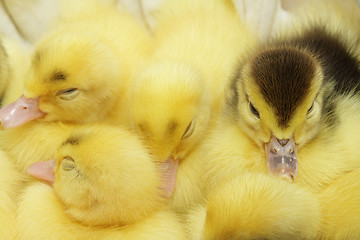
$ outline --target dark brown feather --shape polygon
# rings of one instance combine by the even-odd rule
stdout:
[[[276,116],[278,116],[278,124],[282,127],[287,127],[292,116],[297,107],[303,102],[311,87],[315,74],[315,61],[311,56],[298,49],[291,47],[281,47],[263,51],[254,58],[251,62],[251,68],[250,73],[258,87],[266,102],[275,110]]]

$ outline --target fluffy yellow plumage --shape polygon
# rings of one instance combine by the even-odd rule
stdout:
[[[59,24],[41,40],[37,43],[29,72],[25,79],[24,100],[34,107],[34,111],[39,110],[45,114],[40,114],[33,118],[41,117],[41,121],[61,121],[81,123],[86,122],[102,121],[121,122],[124,117],[123,110],[123,98],[127,89],[129,79],[133,71],[140,67],[142,61],[152,52],[152,38],[141,23],[136,21],[130,14],[124,11],[119,12],[110,5],[93,0],[94,1],[64,1]],[[21,124],[32,119],[30,118],[22,120]],[[4,117],[2,123],[6,127]]]
[[[206,138],[208,130],[212,125],[224,103],[225,99],[224,92],[226,83],[231,77],[237,59],[246,45],[250,43],[253,37],[241,24],[231,3],[223,1],[184,1],[163,1],[154,13],[156,42],[152,61],[142,72],[138,74],[133,86],[129,92],[129,112],[131,124],[144,139],[146,144],[149,149],[160,162],[172,157],[179,160],[178,180],[174,197],[174,203],[177,209],[181,211],[194,202],[202,200],[198,177],[194,167],[197,163],[196,158],[201,157],[195,152],[202,140]]]
[[[360,231],[359,229],[360,221],[360,170],[359,168],[352,172],[343,176],[332,183],[320,192],[319,197],[320,198],[321,210],[323,216],[321,224],[321,233],[319,238],[324,239],[358,239],[360,236]]]
[[[15,127],[32,120],[32,122],[21,126],[17,129],[8,129],[0,133],[0,144],[11,156],[20,170],[24,171],[31,163],[48,159],[54,157],[54,152],[62,138],[71,127],[56,122],[62,121],[67,124],[106,121],[119,124],[126,115],[123,111],[123,100],[132,71],[139,67],[143,58],[150,54],[152,47],[152,39],[142,24],[134,19],[129,13],[121,12],[105,4],[95,1],[64,1],[59,24],[41,40],[37,43],[29,72],[26,76],[24,95],[13,108],[9,105],[1,110],[2,126]]]
[[[164,165],[159,166],[153,161],[139,139],[128,131],[119,128],[102,125],[95,125],[81,127],[73,132],[62,145],[59,149],[55,168],[53,189],[43,184],[35,184],[28,188],[22,198],[19,209],[20,239],[64,239],[65,237],[79,239],[107,239],[111,238],[138,239],[146,236],[150,239],[183,239],[182,227],[174,215],[166,205],[166,200],[163,196],[166,189],[168,179],[174,176],[168,173],[174,170],[170,165],[167,169]],[[45,167],[38,168],[42,163],[36,163],[29,168],[30,173],[43,179],[51,180]],[[33,230],[34,223],[41,227],[41,234]],[[36,221],[27,216],[36,215]]]
[[[20,189],[22,179],[19,173],[6,153],[0,150],[0,214],[0,226],[1,224],[0,233],[0,238],[6,240],[11,240],[15,239],[17,229],[16,214],[17,207],[16,204],[17,194]]]
[[[132,125],[136,132],[140,134],[148,146],[150,152],[160,161],[164,161],[171,156],[182,159],[186,157],[199,143],[206,132],[210,116],[209,95],[202,85],[203,76],[196,69],[184,64],[165,61],[165,62],[153,64],[150,67],[144,68],[134,81],[132,87],[129,91],[128,103],[130,125]]]
[[[259,174],[245,173],[222,181],[214,191],[209,196],[206,206],[206,220],[203,229],[203,239],[209,240],[214,239],[312,239],[316,236],[319,227],[320,217],[319,204],[317,197],[306,189],[299,188],[297,185],[291,184],[274,177],[263,174]]]
[[[43,161],[54,158],[57,149],[75,126],[71,124],[64,124],[60,122],[48,123],[40,123],[35,121],[16,128],[4,130],[0,132],[0,143],[1,149],[8,153],[18,170],[25,174],[28,166],[34,162]]]
[[[0,70],[0,85],[1,106],[7,105],[18,98],[21,94],[23,90],[24,86],[24,80],[27,70],[30,65],[30,53],[19,43],[15,40],[5,36],[0,35],[0,59],[1,63]]]
[[[356,236],[358,227],[357,215],[359,202],[356,197],[334,196],[336,187],[345,185],[351,181],[352,172],[360,168],[360,156],[357,149],[358,147],[360,130],[357,126],[359,121],[359,89],[358,84],[360,80],[359,51],[355,46],[359,36],[350,28],[336,28],[342,24],[342,19],[333,19],[327,23],[322,17],[318,22],[311,18],[312,24],[306,24],[299,29],[291,30],[261,46],[240,63],[233,82],[229,87],[227,108],[211,136],[204,145],[206,163],[204,167],[205,182],[210,181],[204,188],[206,192],[211,193],[221,179],[251,171],[261,173],[279,175],[291,181],[295,180],[295,185],[299,187],[310,187],[311,191],[319,194],[323,207],[321,217],[325,217],[319,233],[318,238],[324,237],[342,239],[348,236]],[[355,219],[353,227],[337,228],[327,225],[327,215],[335,216],[337,211],[345,224]],[[349,184],[346,192],[357,191],[358,186]],[[331,25],[335,21],[341,21],[336,25]],[[233,217],[227,220],[236,222]],[[342,203],[347,205],[339,208]],[[334,216],[331,221],[336,221]]]
[[[22,197],[18,211],[18,222],[20,226],[20,232],[16,239],[33,240],[39,240],[81,239],[91,239],[95,240],[104,239],[127,239],[131,240],[140,239],[184,239],[182,230],[177,222],[177,217],[172,213],[168,211],[160,211],[135,224],[124,227],[92,227],[81,224],[73,220],[66,214],[66,210],[55,194],[52,188],[46,184],[38,183],[27,188]]]

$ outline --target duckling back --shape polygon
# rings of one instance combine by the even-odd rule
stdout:
[[[15,239],[17,229],[16,214],[17,210],[17,206],[16,201],[21,188],[22,182],[22,178],[7,154],[1,150],[0,153],[0,172],[1,170],[0,179],[0,226],[1,224],[0,233],[0,238],[6,240]]]
[[[210,193],[205,207],[206,211],[206,219],[203,226],[203,239],[309,239],[313,239],[316,235],[319,228],[320,218],[319,203],[316,195],[306,189],[270,176],[263,174],[247,173],[223,180],[214,191]],[[191,223],[193,217],[198,218],[199,214],[189,215]]]
[[[239,20],[234,7],[229,1],[186,1],[164,1],[154,13],[154,17],[156,21],[155,33],[156,39],[156,50],[154,54],[154,59],[163,59],[165,58],[177,61],[182,61],[199,69],[204,76],[205,82],[209,87],[213,99],[211,105],[215,114],[222,108],[224,99],[224,89],[230,77],[237,59],[255,40],[250,30],[245,27]]]

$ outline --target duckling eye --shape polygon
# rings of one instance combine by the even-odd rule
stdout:
[[[258,111],[253,105],[250,101],[249,104],[249,108],[252,114],[259,119],[260,119],[260,115]]]
[[[71,156],[67,156],[63,158],[62,165],[63,170],[68,171],[70,171],[74,169],[75,167],[75,163],[73,159],[74,158],[69,157]]]
[[[56,95],[57,96],[58,96],[63,100],[71,100],[78,96],[79,92],[77,88],[67,88],[69,89],[64,89],[57,92]]]
[[[314,107],[314,101],[311,106],[308,110],[307,113],[308,115],[313,111]]]
[[[192,120],[187,127],[182,137],[182,139],[184,139],[190,137],[194,131],[194,124]]]

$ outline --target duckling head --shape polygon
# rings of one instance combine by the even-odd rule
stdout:
[[[297,174],[298,167],[297,156],[297,150],[313,139],[319,131],[322,105],[322,98],[324,91],[322,87],[323,77],[321,66],[313,56],[305,51],[298,48],[286,46],[276,46],[259,52],[247,62],[240,67],[236,77],[231,86],[232,89],[228,99],[229,104],[243,130],[258,146],[267,156],[267,162],[270,172],[294,180]]]
[[[3,128],[9,128],[18,126],[35,119],[40,119],[46,121],[89,122],[104,118],[113,105],[114,99],[123,93],[119,92],[120,76],[120,64],[112,51],[93,36],[79,33],[70,33],[59,31],[49,36],[38,44],[32,59],[32,63],[25,81],[25,87],[23,95],[16,101],[1,109],[0,114],[1,122]]]
[[[176,166],[169,162],[166,166],[155,164],[140,140],[135,135],[124,129],[102,126],[87,127],[76,130],[62,145],[58,150],[56,162],[53,160],[32,164],[27,171],[32,175],[53,184],[54,192],[63,203],[67,213],[74,219],[84,224],[95,226],[125,225],[134,223],[163,207],[169,192],[168,180],[174,179],[173,172],[176,172]]]
[[[202,82],[202,75],[195,69],[191,66],[175,62],[163,62],[159,63],[154,63],[142,71],[137,77],[132,88],[129,88],[129,108],[130,124],[135,130],[144,140],[151,154],[160,161],[166,161],[166,159],[172,158],[181,160],[198,145],[207,129],[210,116],[210,103],[206,88]]]

